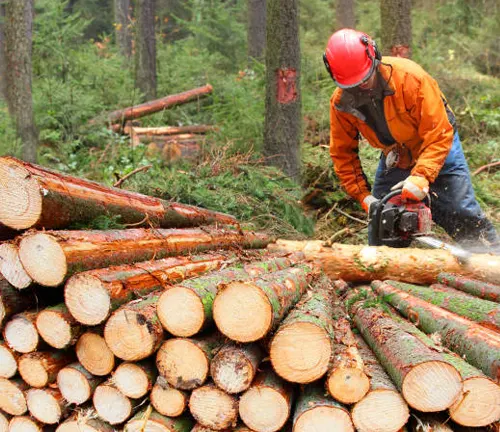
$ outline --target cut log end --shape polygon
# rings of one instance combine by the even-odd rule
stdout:
[[[96,276],[85,274],[77,274],[69,279],[65,286],[65,302],[72,316],[79,322],[86,325],[97,325],[101,323],[108,317],[111,307],[111,300],[108,292],[101,281]]]
[[[190,410],[194,418],[202,425],[217,430],[222,430],[227,428],[236,423],[238,415],[238,403],[236,398],[226,393],[212,385],[208,385],[194,390],[190,398],[189,404]]]
[[[451,418],[457,423],[464,426],[475,427],[480,427],[489,425],[500,420],[500,386],[489,379],[485,377],[476,377],[465,380],[462,395],[449,409]]]
[[[23,238],[19,246],[19,254],[22,264],[26,271],[35,281],[41,285],[51,287],[58,286],[63,282],[67,272],[67,264],[66,257],[62,248],[59,244],[54,236],[43,233],[36,233],[38,234],[29,235]]]
[[[72,367],[68,367],[60,370],[57,377],[57,384],[63,396],[69,403],[73,403],[77,405],[82,404],[91,398],[92,392],[88,379],[83,373]]]
[[[344,410],[340,408],[326,406],[322,406],[307,411],[298,417],[293,428],[293,432],[307,432],[311,431],[318,432],[328,432],[332,431],[345,432],[354,432],[354,428],[349,414]]]
[[[12,418],[9,424],[8,432],[42,432],[42,428],[40,424],[33,419],[27,416],[17,416]]]
[[[44,366],[44,359],[33,356],[29,355],[21,357],[18,364],[19,372],[22,378],[26,383],[32,387],[39,388],[45,387],[49,382],[49,376],[45,367]]]
[[[262,338],[271,330],[273,313],[272,307],[267,297],[262,290],[250,283],[238,282],[233,282],[228,285],[216,296],[213,307],[214,319],[220,331],[229,338],[238,342],[246,343],[256,341]]]
[[[54,424],[58,423],[62,415],[61,407],[58,400],[56,399],[55,395],[48,391],[41,389],[30,389],[26,395],[26,399],[30,413],[34,417],[41,422],[47,424]]]
[[[100,385],[96,390],[93,396],[93,403],[99,417],[111,424],[114,425],[122,423],[130,417],[132,413],[132,405],[129,399],[117,389],[108,385]]]
[[[185,410],[187,403],[187,394],[168,385],[163,377],[159,377],[151,392],[150,398],[152,406],[154,407],[156,411],[165,416],[174,417],[180,416]]]
[[[287,420],[290,414],[290,406],[287,400],[282,393],[270,387],[265,387],[260,386],[253,387],[243,394],[240,400],[239,409],[240,416],[246,425],[255,430],[270,432],[276,431],[283,427]]]
[[[0,431],[4,432],[8,432],[9,426],[9,420],[6,414],[4,414],[0,412]]]
[[[21,388],[18,387],[15,383],[3,378],[0,378],[0,409],[7,413],[11,415],[22,415],[28,410],[25,396]]]
[[[271,361],[277,374],[288,381],[305,384],[316,380],[322,377],[327,371],[331,355],[331,345],[330,340],[326,331],[312,323],[302,322],[297,322],[280,329],[273,339],[271,346],[270,353]]]
[[[87,424],[83,424],[80,422],[76,420],[72,421],[68,421],[62,424],[57,428],[56,432],[101,432],[101,429],[93,427],[93,426]]]
[[[19,256],[18,247],[11,243],[8,242],[0,244],[0,272],[11,285],[18,289],[23,289],[28,287],[32,282],[32,280],[22,265]]]
[[[368,395],[355,405],[352,411],[352,417],[354,425],[359,432],[398,432],[407,422],[410,414],[408,406],[402,397],[398,392],[389,390],[376,390],[369,393]]]
[[[209,361],[204,351],[187,339],[170,339],[163,344],[157,354],[157,365],[159,373],[166,379],[169,384],[179,389],[186,390],[191,390],[202,385],[205,381],[207,377],[209,369]]]
[[[2,198],[0,201],[0,222],[9,227],[18,230],[26,229],[32,227],[40,219],[42,208],[42,195],[40,186],[35,178],[23,167],[11,160],[4,159],[0,159],[0,195]]]
[[[146,372],[139,366],[133,363],[121,363],[113,374],[113,381],[117,388],[126,396],[135,399],[142,397],[148,392],[150,384]]]
[[[255,375],[256,370],[248,358],[236,349],[224,349],[219,352],[211,363],[211,376],[217,386],[228,393],[233,394],[240,393],[248,389]]]
[[[79,339],[76,345],[76,354],[79,361],[85,369],[94,375],[99,376],[106,376],[113,370],[115,362],[115,358],[102,336],[89,332],[82,335]]]
[[[192,290],[182,287],[173,287],[160,296],[157,306],[157,310],[158,316],[164,328],[169,332],[175,336],[182,337],[189,337],[198,333],[204,324],[205,318],[204,306],[201,300]]]
[[[446,409],[452,405],[459,395],[462,389],[462,380],[460,375],[454,367],[447,363],[439,361],[427,361],[412,368],[405,377],[402,386],[402,392],[403,396],[410,406],[422,412],[437,412]]]
[[[36,327],[41,337],[51,346],[58,349],[62,349],[68,346],[71,342],[72,336],[71,324],[59,313],[49,310],[44,310],[39,313],[36,320]]]
[[[345,368],[338,368],[330,373],[326,382],[326,386],[328,391],[333,398],[344,404],[352,404],[361,400],[368,392],[370,388],[370,381],[366,374],[361,370],[357,368]]]
[[[0,344],[0,377],[5,378],[11,378],[16,374],[17,370],[17,364],[16,357],[12,351],[4,345]]]
[[[5,340],[11,348],[20,353],[28,353],[34,351],[37,347],[40,341],[38,332],[33,322],[21,314],[14,317],[6,324],[4,331]]]

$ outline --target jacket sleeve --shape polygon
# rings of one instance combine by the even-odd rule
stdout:
[[[333,96],[330,105],[330,153],[334,166],[335,171],[340,181],[341,185],[351,197],[361,202],[364,198],[370,194],[370,189],[366,178],[363,172],[360,160],[358,154],[358,130],[349,120],[346,115],[336,109]]]
[[[421,78],[419,87],[416,90],[416,101],[413,115],[417,118],[418,124],[418,132],[422,142],[418,158],[415,166],[410,174],[425,177],[430,183],[434,182],[440,171],[452,146],[453,140],[453,128],[449,121],[438,84],[433,78],[426,74]]]

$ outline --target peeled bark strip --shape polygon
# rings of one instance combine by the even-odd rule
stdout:
[[[296,404],[293,425],[293,432],[307,432],[311,431],[320,432],[327,432],[331,431],[342,432],[354,432],[354,427],[348,410],[342,405],[331,398],[326,396],[323,388],[315,383],[304,387]]]
[[[208,255],[192,256],[194,257],[175,257],[89,271],[76,274],[69,279],[65,286],[65,302],[72,315],[80,322],[87,325],[96,325],[101,323],[115,310],[121,305],[152,292],[189,278],[218,268],[224,263],[226,258],[222,255]]]
[[[401,249],[382,246],[378,247],[369,246],[334,244],[330,247],[323,246],[323,241],[297,241],[279,240],[274,244],[269,245],[269,250],[277,252],[284,252],[303,251],[308,260],[316,260],[320,262],[325,273],[332,279],[342,279],[346,281],[368,281],[380,279],[389,279],[421,284],[428,284],[435,283],[439,274],[443,272],[454,273],[488,282],[500,284],[500,256],[474,254],[467,263],[462,265],[448,251],[410,248]]]
[[[257,344],[241,345],[237,345],[232,343],[228,343],[221,348],[212,360],[210,366],[210,373],[213,380],[216,385],[227,393],[234,394],[241,393],[249,388],[257,372],[260,363],[264,355],[262,350]]]
[[[13,379],[9,380],[4,378],[0,378],[0,409],[4,412],[11,415],[24,415],[28,409],[24,392],[30,387],[21,379]]]
[[[35,388],[42,388],[52,383],[56,380],[58,372],[64,367],[74,361],[74,352],[58,351],[48,351],[46,352],[34,352],[22,355],[19,360],[18,366],[20,375],[27,384]]]
[[[151,361],[145,361],[138,363],[133,363],[125,362],[119,365],[113,374],[113,381],[117,388],[126,396],[133,399],[137,399],[147,394],[152,388],[157,376],[157,371],[153,362]]]
[[[0,340],[0,377],[9,379],[13,377],[17,372],[17,360],[19,356],[16,352],[11,349],[7,344]]]
[[[147,408],[136,414],[125,426],[124,432],[144,432],[148,431],[161,432],[190,432],[193,426],[193,422],[191,418],[185,416],[178,418],[169,418],[153,410],[151,411]]]
[[[79,363],[72,363],[60,370],[57,376],[57,385],[63,396],[69,403],[79,405],[83,404],[91,398],[98,385],[102,382],[103,378],[95,376],[89,372]]]
[[[164,342],[157,353],[156,364],[160,375],[164,377],[170,385],[182,390],[191,390],[204,384],[208,376],[210,364],[211,360],[224,343],[224,338],[216,332],[210,335],[197,338],[176,338],[170,339]]]
[[[218,293],[214,301],[213,308],[214,321],[221,332],[229,338],[238,342],[252,342],[261,339],[278,326],[282,319],[299,300],[305,292],[313,274],[313,269],[305,265],[301,265],[256,278],[250,281],[236,281],[220,285]]]
[[[12,286],[5,278],[0,275],[0,328],[4,327],[3,326],[10,317],[33,307],[36,305],[36,298],[32,292],[22,292]]]
[[[68,412],[68,406],[58,389],[44,388],[46,389],[31,389],[26,392],[26,399],[29,411],[32,416],[39,421],[45,424],[55,424],[59,422],[62,417]]]
[[[115,432],[115,429],[109,424],[98,418],[98,414],[92,409],[78,412],[74,414],[57,428],[56,432]]]
[[[239,413],[242,420],[249,428],[258,432],[272,432],[277,431],[283,427],[291,414],[293,391],[293,387],[274,373],[272,369],[269,368],[259,373],[256,377],[250,388],[241,396],[239,404]]]
[[[218,430],[222,430],[230,427],[237,422],[238,416],[238,401],[236,397],[228,394],[219,389],[214,384],[210,384],[194,389],[190,397],[189,406],[191,413],[197,422],[204,426]]]
[[[88,222],[103,214],[120,216],[120,222],[126,224],[138,224],[142,222],[147,227],[149,222],[154,226],[175,228],[190,227],[215,223],[237,225],[236,219],[232,216],[192,206],[169,202],[161,199],[102,185],[97,183],[60,173],[10,157],[1,157],[0,162],[0,223],[17,230],[32,228],[61,229],[76,223]]]
[[[360,432],[397,432],[407,423],[410,414],[408,406],[392,381],[373,353],[363,339],[357,334],[356,339],[359,352],[363,360],[365,370],[370,379],[370,389],[368,393],[362,400],[355,404],[352,410],[352,418],[356,429]]]
[[[105,341],[104,337],[98,332],[88,331],[81,336],[76,344],[75,351],[78,359],[84,368],[92,374],[98,376],[105,376],[111,373],[114,368],[115,362],[115,356],[109,348]]]
[[[157,412],[165,416],[174,417],[180,416],[186,409],[189,397],[188,393],[170,386],[164,377],[159,376],[151,392],[150,397],[151,404]]]
[[[434,284],[429,287],[425,287],[399,282],[389,281],[384,282],[400,290],[454,313],[469,319],[498,332],[500,331],[500,305],[495,302],[480,299],[444,285]]]
[[[36,327],[40,335],[47,344],[57,349],[64,349],[75,344],[83,331],[83,329],[77,322],[64,303],[46,308],[38,313],[36,320]]]
[[[28,416],[16,416],[11,419],[9,425],[9,432],[43,432],[43,424],[35,419]]]
[[[23,267],[19,258],[18,247],[14,243],[6,242],[1,244],[0,245],[0,274],[13,286],[18,289],[23,289],[28,287],[32,282],[32,280]]]
[[[235,231],[206,227],[207,228],[177,229],[139,229],[96,231],[58,231],[27,234],[21,241],[19,250],[21,261],[28,274],[38,283],[45,286],[57,286],[74,273],[126,263],[131,263],[197,252],[213,249],[246,248],[262,248],[270,241],[265,235],[249,232],[243,233]]]
[[[93,397],[93,405],[100,418],[112,425],[120,424],[130,418],[133,412],[133,409],[136,404],[117,389],[110,381],[107,382],[98,386],[95,391]]]
[[[418,338],[403,329],[387,314],[382,309],[375,307],[364,307],[363,301],[353,304],[350,311],[356,326],[402,393],[408,404],[415,409],[424,412],[437,412],[449,408],[454,402],[462,391],[462,381],[459,373],[454,366],[447,362],[444,356]]]
[[[439,283],[446,285],[483,299],[498,302],[500,302],[500,286],[468,278],[453,274],[445,273],[440,273],[437,278]]]
[[[442,344],[461,356],[469,363],[480,369],[488,376],[498,382],[500,378],[500,334],[485,328],[469,320],[397,289],[392,286],[382,282],[377,281],[372,284],[377,293],[384,296],[398,311],[418,325],[422,330],[429,334],[436,333],[440,335]]]
[[[35,323],[38,312],[32,311],[16,314],[5,326],[3,333],[4,339],[10,348],[20,353],[29,353],[38,349],[41,345],[41,339],[36,328]]]

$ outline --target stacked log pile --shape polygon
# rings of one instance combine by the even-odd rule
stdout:
[[[0,344],[0,431],[40,431],[51,427],[59,432],[86,431],[158,431],[323,432],[332,431],[397,432],[411,426],[410,417],[437,430],[490,426],[500,419],[500,334],[494,270],[467,266],[461,275],[481,276],[482,282],[453,275],[418,275],[407,263],[395,269],[388,260],[382,265],[372,260],[380,253],[386,258],[393,252],[383,249],[372,252],[351,252],[350,281],[380,278],[369,286],[349,284],[338,279],[341,267],[349,260],[347,247],[338,244],[333,258],[321,249],[320,267],[311,261],[311,250],[275,251],[266,235],[242,231],[231,216],[117,190],[59,174],[9,158],[0,158],[0,190],[9,191],[9,181],[26,192],[7,195],[8,204],[0,203],[0,223],[18,234],[0,245],[0,322],[4,336]],[[129,223],[142,222],[151,227],[110,231],[68,231],[69,224],[84,223],[101,214],[120,215]],[[462,269],[446,256],[444,270]],[[24,195],[30,205],[20,205]]]

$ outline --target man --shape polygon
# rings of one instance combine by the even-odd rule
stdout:
[[[366,34],[350,29],[342,29],[333,34],[329,40],[323,57],[327,70],[338,87],[334,92],[330,102],[331,131],[330,152],[336,173],[347,193],[360,202],[364,210],[368,212],[370,205],[394,189],[402,188],[403,202],[423,200],[429,193],[433,218],[453,239],[467,247],[490,246],[497,248],[499,241],[495,228],[482,211],[474,195],[470,175],[456,128],[455,118],[435,80],[418,65],[410,60],[396,57],[381,57],[375,42]],[[363,172],[358,154],[358,143],[361,134],[372,146],[382,151],[372,191]],[[369,234],[369,244],[377,244],[375,240]]]

